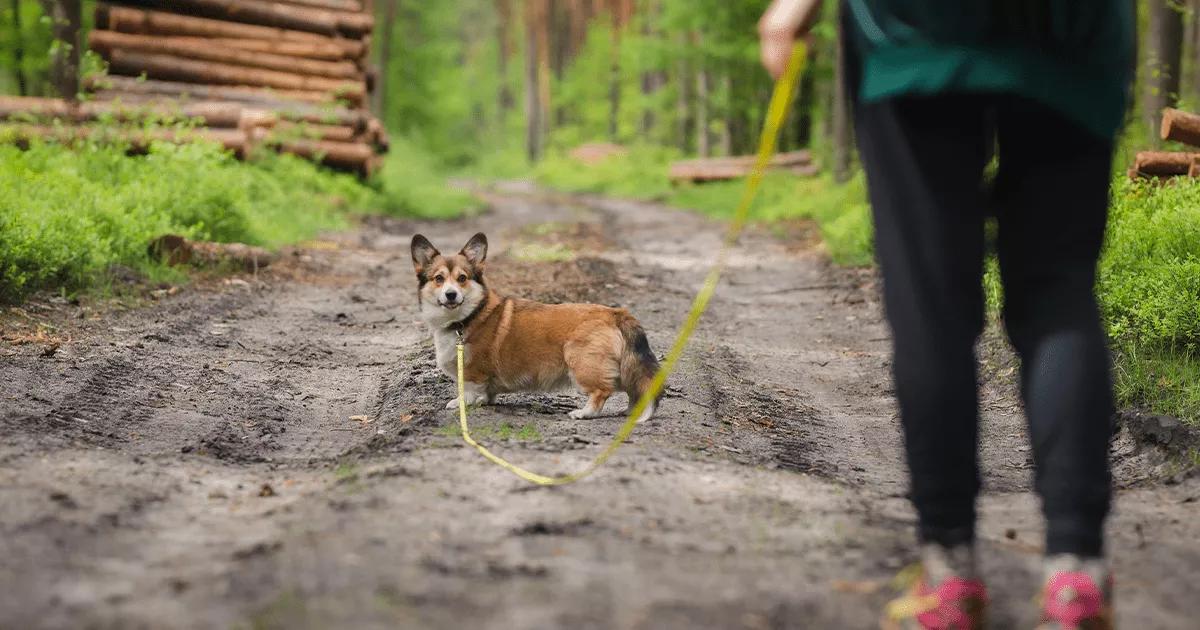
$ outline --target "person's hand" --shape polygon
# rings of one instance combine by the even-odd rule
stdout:
[[[761,60],[771,77],[777,79],[783,72],[791,56],[797,38],[806,35],[814,23],[821,0],[774,0],[764,13],[758,24]]]

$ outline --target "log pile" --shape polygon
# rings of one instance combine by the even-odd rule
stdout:
[[[1134,163],[1127,173],[1131,179],[1146,179],[1165,180],[1179,176],[1200,177],[1200,152],[1186,151],[1141,151],[1136,154]],[[1162,113],[1160,136],[1163,140],[1175,141],[1195,147],[1200,147],[1200,115],[1166,107]]]
[[[669,171],[669,179],[673,182],[690,182],[697,183],[741,178],[749,175],[756,160],[755,156],[730,156],[724,157],[695,159],[676,162],[671,165]],[[773,155],[767,170],[789,172],[799,175],[807,176],[816,174],[817,170],[809,151],[802,150]]]
[[[135,146],[153,139],[185,141],[189,138],[216,139],[240,156],[267,149],[295,154],[368,177],[378,166],[389,144],[382,124],[364,109],[372,88],[367,62],[373,19],[368,0],[121,0],[121,4],[98,3],[88,45],[108,63],[109,75],[84,80],[89,100],[78,103],[47,99],[0,98],[0,133],[21,141],[34,137],[91,138],[100,133],[95,121],[116,119],[133,121],[162,116],[195,119],[201,128],[190,134],[163,132],[144,133],[130,143]]]

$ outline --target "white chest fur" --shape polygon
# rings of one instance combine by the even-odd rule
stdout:
[[[457,364],[456,347],[458,339],[456,332],[442,328],[434,329],[434,339],[438,366],[449,376],[453,379],[457,379]],[[469,348],[464,348],[464,363],[469,359]]]

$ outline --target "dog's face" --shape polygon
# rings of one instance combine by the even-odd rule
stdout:
[[[487,290],[483,280],[483,270],[488,246],[486,236],[479,232],[469,240],[459,253],[447,256],[440,253],[427,238],[419,234],[413,237],[411,247],[412,259],[418,282],[418,293],[420,309],[427,320],[436,325],[447,325],[463,320],[477,309],[486,297]]]

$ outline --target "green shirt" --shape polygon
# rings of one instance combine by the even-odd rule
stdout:
[[[1119,131],[1126,111],[1134,65],[1135,8],[1130,0],[846,0],[844,8],[849,14],[850,35],[862,61],[858,97],[864,103],[905,95],[926,95],[952,92],[1017,94],[1045,103],[1100,137],[1113,137]]]

